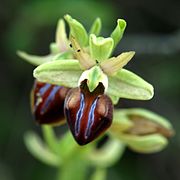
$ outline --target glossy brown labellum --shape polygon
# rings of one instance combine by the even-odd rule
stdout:
[[[104,86],[100,82],[97,88],[92,92],[91,91],[90,93],[85,80],[81,84],[80,88],[75,88],[70,90],[67,95],[65,101],[65,114],[68,124],[73,135],[78,144],[83,145],[84,145],[92,141],[104,132],[108,128],[109,128],[112,122],[113,106],[111,99],[106,95],[102,94],[104,93]]]
[[[69,88],[64,87],[35,81],[33,89],[31,93],[31,105],[33,114],[35,119],[37,123],[41,124],[45,124],[58,125],[64,122],[65,120],[63,106],[64,108],[64,102],[66,95],[69,90]]]

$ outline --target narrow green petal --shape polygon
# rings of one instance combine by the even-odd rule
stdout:
[[[118,19],[117,21],[117,25],[113,32],[112,31],[111,37],[113,38],[114,42],[114,48],[115,48],[123,36],[124,30],[125,32],[126,25],[126,21],[122,19]]]
[[[102,62],[100,65],[102,69],[105,73],[109,75],[113,75],[126,65],[132,58],[135,54],[135,52],[133,51],[129,51],[131,52],[126,52],[122,53],[118,56],[117,57],[113,57]]]
[[[148,100],[152,98],[154,94],[153,86],[134,73],[124,69],[122,69],[118,71],[116,75],[107,77],[109,78],[109,86],[107,92],[107,94],[120,97],[123,98],[133,99],[142,100]]]
[[[91,27],[90,30],[89,34],[96,34],[94,35],[98,36],[101,30],[102,24],[102,23],[100,18],[96,18]]]
[[[70,35],[72,35],[79,43],[82,47],[86,46],[88,43],[88,37],[87,33],[85,29],[81,23],[74,19],[69,15],[65,15],[64,17],[68,24],[69,24],[70,30]]]
[[[25,60],[31,64],[37,66],[47,62],[52,61],[52,60],[55,56],[56,55],[52,55],[50,54],[45,56],[41,56],[31,55],[25,52],[21,51],[17,51],[18,56]]]
[[[78,81],[82,73],[82,71],[80,68],[79,62],[76,60],[70,59],[72,60],[59,60],[43,64],[39,66],[35,69],[33,74],[35,78],[37,78],[39,81],[48,83],[52,84],[61,85],[67,87],[72,87],[70,88],[77,87],[78,85]]]
[[[48,149],[47,146],[45,146],[39,136],[32,132],[29,132],[25,134],[24,139],[25,144],[30,153],[37,159],[48,165],[55,166],[55,167],[59,167],[62,162],[61,162],[62,160]]]
[[[111,38],[96,37],[94,34],[91,34],[89,39],[89,43],[90,49],[91,57],[99,62],[103,61],[104,60],[108,59],[112,52],[114,44],[113,39]]]
[[[60,51],[61,52],[62,52],[66,51],[69,47],[68,41],[65,28],[65,23],[63,19],[60,19],[58,22],[57,28],[56,31],[56,43]]]

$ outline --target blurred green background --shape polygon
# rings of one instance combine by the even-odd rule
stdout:
[[[39,133],[40,127],[36,126],[32,119],[29,104],[29,93],[33,82],[32,71],[34,67],[23,61],[16,54],[16,50],[20,49],[30,53],[39,55],[48,54],[48,47],[50,42],[54,41],[54,37],[57,20],[65,14],[69,13],[75,18],[81,21],[88,29],[94,18],[98,16],[102,18],[103,24],[103,35],[108,36],[115,26],[117,18],[124,18],[128,24],[126,32],[123,39],[116,50],[115,54],[125,51],[132,50],[136,50],[136,55],[126,68],[135,72],[154,85],[155,89],[155,97],[150,101],[140,101],[122,100],[118,107],[144,107],[154,111],[168,118],[172,123],[176,131],[176,136],[171,139],[168,147],[162,152],[155,154],[148,155],[136,154],[129,150],[126,151],[123,157],[116,165],[109,169],[108,175],[108,179],[119,180],[157,180],[161,179],[166,180],[180,180],[180,135],[178,131],[180,128],[180,17],[180,0],[153,0],[149,1],[137,0],[119,0],[109,1],[101,0],[97,1],[93,0],[43,0],[28,0],[24,1],[20,0],[0,0],[0,37],[1,41],[0,76],[1,88],[0,99],[0,180],[25,180],[54,179],[56,175],[56,170],[43,164],[32,157],[26,149],[23,140],[23,135],[28,129],[33,129]]]

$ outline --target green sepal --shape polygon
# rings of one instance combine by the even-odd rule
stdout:
[[[39,81],[47,83],[59,85],[72,88],[77,87],[78,83],[78,81],[82,73],[82,71],[80,68],[79,62],[77,60],[73,59],[70,59],[66,60],[59,60],[51,62],[46,63],[39,66],[35,69],[33,73],[34,77],[38,79]]]
[[[28,150],[35,158],[48,165],[55,166],[55,167],[59,167],[61,165],[62,161],[61,162],[61,157],[58,156],[49,150],[49,148],[45,145],[37,134],[33,132],[27,132],[24,136],[24,141],[26,146]]]
[[[120,139],[112,138],[110,136],[110,138],[101,148],[92,150],[92,151],[87,157],[89,162],[94,166],[104,168],[110,167],[114,164],[120,159],[123,154],[125,149],[125,144],[120,141],[118,140]]]
[[[70,36],[76,37],[75,38],[82,47],[87,46],[88,42],[88,35],[85,29],[82,24],[78,22],[78,21],[74,19],[69,15],[65,15],[64,17],[68,24],[69,24],[70,30]]]
[[[126,21],[122,19],[118,19],[117,21],[117,25],[113,32],[111,34],[111,38],[113,38],[114,42],[114,48],[115,48],[123,36],[124,30],[125,32],[126,25]]]
[[[108,59],[111,54],[113,49],[114,43],[113,39],[109,37],[110,38],[97,37],[93,34],[91,34],[89,40],[90,51],[91,57],[99,62],[103,62],[101,61]]]
[[[120,69],[114,76],[110,76],[108,77],[109,81],[109,84],[107,92],[107,94],[123,98],[131,99],[144,100],[148,100],[152,98],[154,94],[153,86],[134,73],[124,69]]]
[[[90,29],[89,34],[95,34],[97,37],[99,35],[101,30],[102,24],[101,19],[100,18],[96,18],[92,25]]]
[[[52,60],[55,56],[56,55],[48,54],[50,55],[41,56],[31,55],[25,52],[21,51],[17,51],[18,56],[22,58],[24,60],[25,60],[31,64],[37,66],[47,62],[53,61]]]
[[[72,52],[70,51],[65,51],[67,52],[60,53],[55,56],[54,57],[52,60],[52,61],[63,60],[68,59],[72,59],[73,57]]]
[[[100,82],[104,85],[105,91],[107,90],[108,84],[108,79],[107,77],[103,72],[99,66],[95,66],[90,69],[83,72],[79,80],[79,84],[78,82],[79,86],[83,80],[84,81],[86,78],[87,80],[87,85],[89,89],[90,92],[93,92],[97,86],[98,86]]]
[[[55,41],[58,47],[60,52],[62,52],[67,51],[67,50],[69,47],[68,41],[65,28],[65,23],[63,19],[60,19],[58,22],[57,28],[56,30],[56,34]]]

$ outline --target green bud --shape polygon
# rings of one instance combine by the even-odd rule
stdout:
[[[102,25],[101,20],[100,18],[96,18],[91,27],[90,30],[89,34],[96,34],[94,35],[98,36],[101,30]]]
[[[81,23],[74,19],[69,15],[65,15],[64,17],[68,24],[69,24],[70,30],[70,36],[72,36],[77,40],[80,45],[81,46],[83,47],[87,45],[88,43],[88,37],[87,33],[85,29]]]
[[[153,86],[144,80],[140,77],[135,74],[134,73],[124,69],[120,69],[115,75],[111,76],[108,77],[109,81],[109,85],[107,93],[110,97],[112,95],[118,97],[131,99],[144,100],[148,100],[152,98],[154,94]]]
[[[138,152],[143,153],[148,153],[157,152],[163,149],[168,143],[168,142],[167,138],[173,136],[174,132],[170,123],[164,118],[150,111],[142,109],[136,108],[133,109],[115,110],[114,113],[113,123],[109,131],[111,135],[112,135],[117,138],[118,138],[125,143],[132,149]]]
[[[122,19],[118,19],[117,21],[117,25],[113,32],[112,31],[111,37],[113,38],[114,42],[114,48],[115,48],[123,36],[124,30],[125,32],[126,25],[126,21]]]
[[[90,51],[91,57],[99,62],[103,61],[104,60],[109,59],[107,58],[111,55],[114,43],[112,38],[109,38],[97,37],[93,34],[91,34],[90,37],[89,41]]]
[[[83,80],[87,79],[87,84],[90,92],[93,92],[95,89],[99,84],[100,81],[104,86],[105,90],[106,91],[108,87],[108,79],[107,77],[103,72],[99,66],[95,66],[90,69],[83,72],[79,80],[79,86]]]

